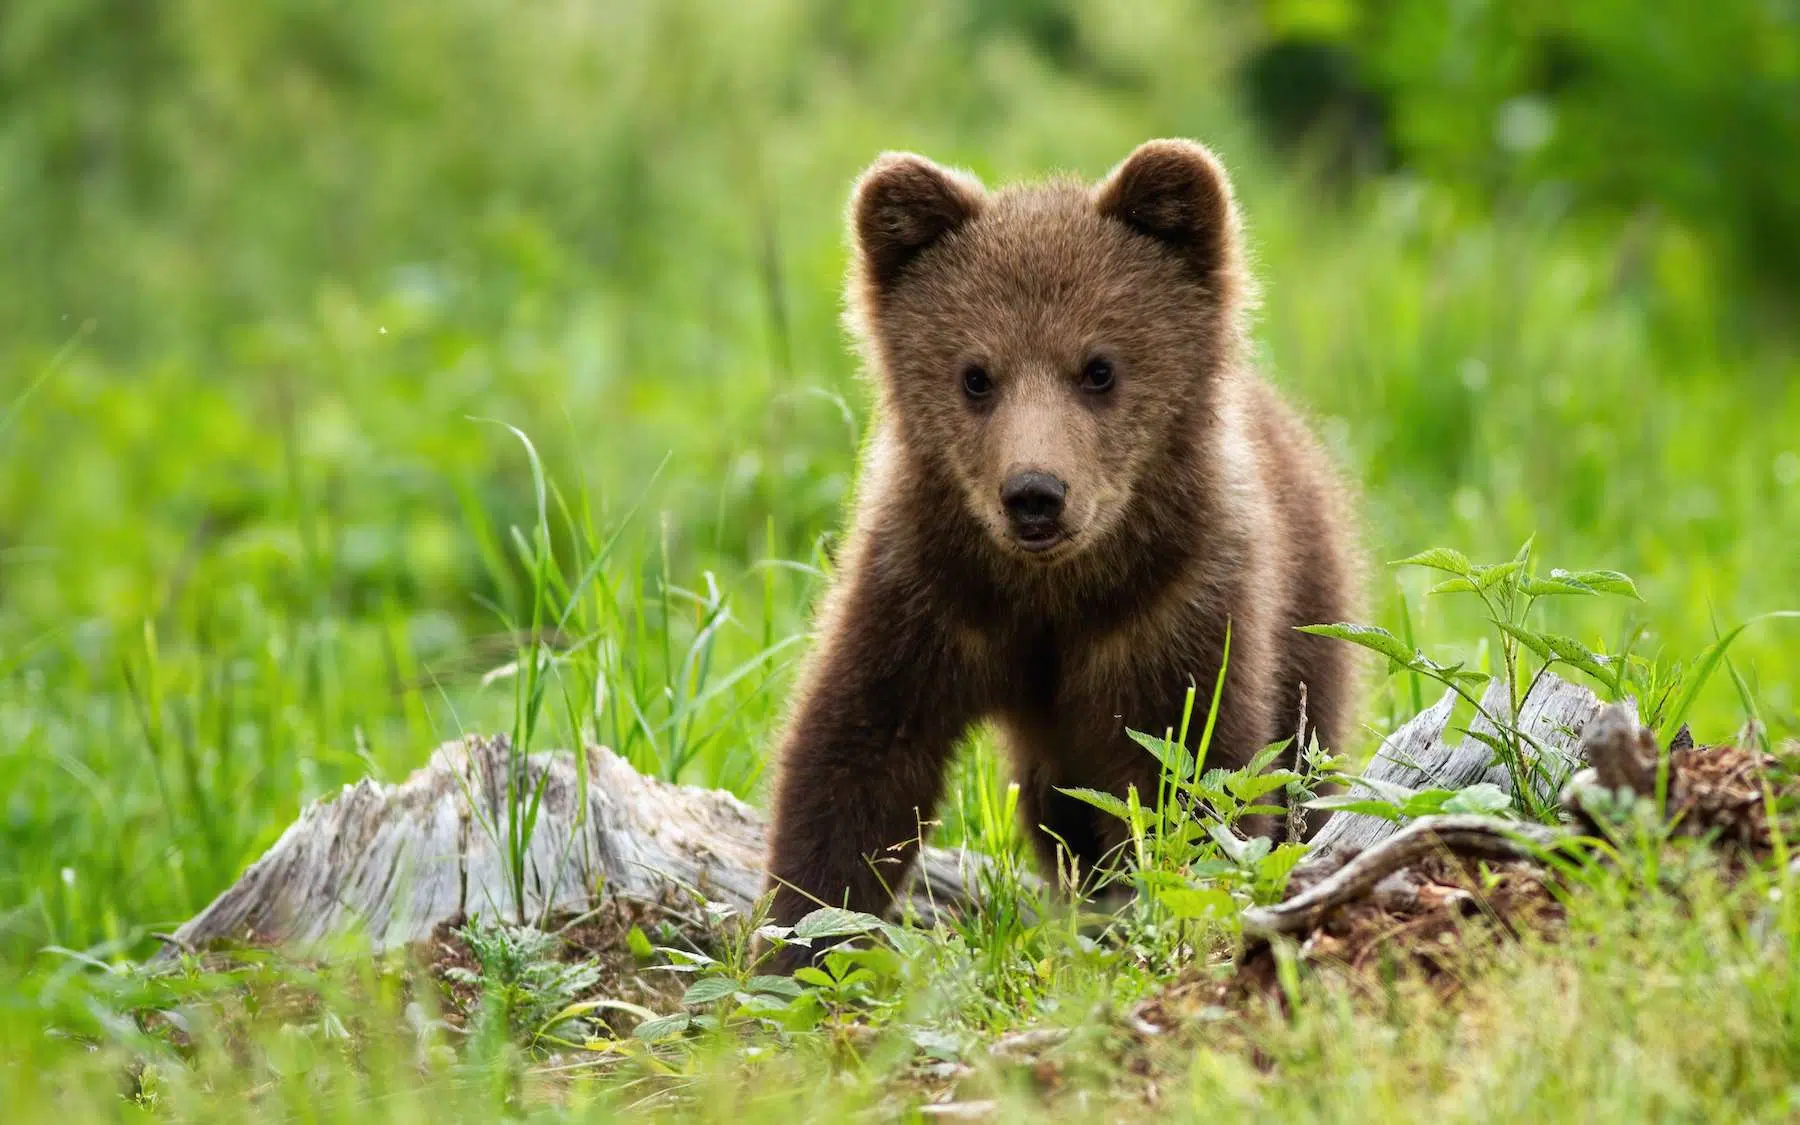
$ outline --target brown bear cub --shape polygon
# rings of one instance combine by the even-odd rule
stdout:
[[[1251,291],[1230,184],[1209,150],[1188,141],[1158,140],[1141,146],[1095,188],[1062,181],[987,192],[974,180],[912,155],[883,155],[854,188],[851,316],[879,393],[878,426],[865,453],[854,520],[782,746],[769,867],[776,921],[790,924],[822,903],[881,914],[912,860],[921,821],[931,818],[954,747],[973,723],[996,722],[1013,757],[1026,829],[1049,870],[1063,846],[1086,872],[1123,838],[1121,824],[1056,790],[1082,786],[1155,800],[1158,763],[1125,734],[1177,724],[1190,683],[1210,695],[1230,631],[1229,661],[1209,762],[1236,765],[1297,730],[1304,684],[1307,717],[1321,744],[1340,745],[1352,713],[1350,647],[1294,629],[1353,617],[1357,568],[1348,498],[1308,429],[1248,364],[1245,323]]]

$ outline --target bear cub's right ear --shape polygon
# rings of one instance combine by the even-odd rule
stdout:
[[[1234,265],[1238,254],[1238,218],[1229,180],[1217,158],[1205,146],[1186,140],[1163,139],[1146,142],[1125,159],[1094,192],[1099,212],[1159,241],[1184,257],[1204,278],[1211,279]]]
[[[852,220],[864,277],[879,290],[891,287],[906,265],[930,245],[979,214],[986,198],[981,184],[971,177],[941,167],[923,157],[908,153],[890,153],[880,156],[860,178],[853,193]]]

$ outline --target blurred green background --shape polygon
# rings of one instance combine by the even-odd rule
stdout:
[[[1191,135],[1216,147],[1236,176],[1266,292],[1257,338],[1267,373],[1308,409],[1364,495],[1371,554],[1385,560],[1438,544],[1505,558],[1531,533],[1549,564],[1631,571],[1645,603],[1558,605],[1557,626],[1609,648],[1642,625],[1644,650],[1683,660],[1751,613],[1800,605],[1800,361],[1800,4],[1775,0],[1647,6],[1625,0],[1438,0],[1101,3],[1096,0],[659,2],[11,0],[0,9],[0,957],[17,966],[46,944],[134,952],[213,896],[312,799],[366,773],[398,778],[459,730],[510,726],[512,660],[531,597],[511,531],[536,521],[531,461],[501,421],[529,434],[555,487],[548,519],[564,573],[577,574],[617,532],[580,607],[545,639],[564,657],[549,746],[582,734],[618,747],[645,769],[754,794],[843,504],[868,406],[840,325],[843,199],[853,175],[882,149],[913,148],[997,182],[1064,169],[1094,179],[1146,137]],[[1398,630],[1404,606],[1422,644],[1478,659],[1483,623],[1385,569],[1374,575],[1373,618]],[[1767,722],[1796,726],[1795,638],[1769,627],[1735,652]],[[1720,676],[1697,717],[1716,736],[1743,720],[1739,697]],[[1375,684],[1364,745],[1411,706],[1399,684]]]

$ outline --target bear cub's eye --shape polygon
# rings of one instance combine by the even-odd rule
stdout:
[[[980,365],[972,364],[963,369],[962,384],[965,394],[971,399],[983,399],[991,393],[993,386],[989,373]]]
[[[1096,393],[1108,391],[1113,387],[1115,381],[1114,368],[1110,361],[1102,357],[1096,357],[1089,360],[1084,367],[1081,378],[1081,386],[1083,390]]]

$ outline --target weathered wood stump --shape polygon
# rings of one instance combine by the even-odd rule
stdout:
[[[312,805],[238,881],[172,936],[171,946],[190,949],[221,940],[304,947],[347,934],[359,934],[378,950],[423,940],[445,921],[477,915],[512,920],[517,910],[503,846],[506,820],[506,778],[511,754],[507,739],[474,736],[440,746],[425,766],[397,785],[364,780]],[[589,748],[585,792],[572,753],[534,753],[523,762],[523,792],[544,786],[525,862],[524,913],[527,919],[586,911],[605,894],[656,900],[673,890],[690,888],[745,912],[761,889],[766,825],[760,813],[728,792],[676,785],[644,776],[606,748]],[[907,903],[924,919],[968,901],[974,871],[984,858],[958,849],[926,848]]]
[[[1494,751],[1476,735],[1496,736],[1499,732],[1483,713],[1475,715],[1468,733],[1459,738],[1447,729],[1458,697],[1448,689],[1436,703],[1387,737],[1364,772],[1366,777],[1415,789],[1432,788],[1462,789],[1485,781],[1510,794],[1514,788],[1509,770],[1494,761]],[[1552,798],[1560,785],[1586,764],[1581,736],[1586,724],[1601,708],[1602,703],[1591,691],[1548,674],[1539,678],[1520,705],[1515,725],[1540,752],[1539,758],[1531,763],[1540,801]],[[1321,857],[1340,851],[1365,851],[1391,836],[1400,828],[1394,822],[1363,814],[1336,814],[1313,836],[1314,853]],[[1495,679],[1480,700],[1483,712],[1510,718],[1506,683]],[[1377,796],[1366,789],[1362,795]]]

